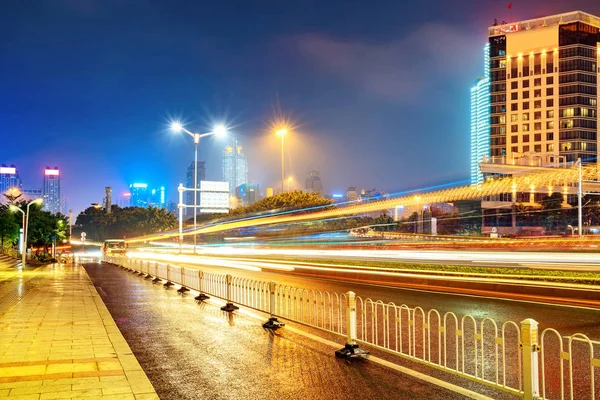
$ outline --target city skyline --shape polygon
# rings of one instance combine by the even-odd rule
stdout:
[[[247,37],[249,15],[231,15],[237,26],[233,32],[209,23],[212,33],[187,19],[176,23],[184,13],[194,14],[193,6],[177,7],[175,15],[155,24],[161,5],[140,15],[140,30],[148,34],[127,39],[123,44],[116,40],[126,28],[131,6],[108,2],[87,9],[63,0],[51,8],[44,5],[27,6],[11,4],[4,15],[3,27],[12,39],[3,43],[4,49],[14,56],[15,63],[2,66],[3,76],[12,78],[5,86],[13,104],[5,104],[4,127],[18,136],[34,135],[26,156],[11,148],[0,150],[1,161],[19,166],[22,181],[30,181],[37,168],[43,168],[50,152],[54,162],[67,172],[62,183],[76,213],[94,201],[108,184],[118,193],[127,189],[127,182],[156,180],[167,183],[169,200],[175,199],[181,172],[192,154],[191,146],[168,132],[168,118],[182,116],[193,130],[200,131],[216,120],[226,120],[233,134],[244,138],[253,170],[248,178],[262,187],[277,187],[278,144],[266,127],[280,109],[299,125],[286,139],[286,171],[300,177],[314,167],[326,176],[327,192],[342,192],[350,184],[362,187],[380,187],[388,192],[469,178],[469,90],[475,77],[481,74],[481,50],[493,19],[515,21],[580,9],[598,16],[600,6],[589,1],[517,3],[510,11],[500,2],[426,2],[416,5],[390,4],[367,18],[377,18],[377,25],[362,21],[363,31],[356,31],[353,24],[361,18],[360,7],[345,7],[332,26],[309,14],[302,24],[293,17],[302,10],[286,4],[278,25]],[[80,48],[78,39],[66,39],[59,25],[67,22],[69,32],[77,31],[89,50],[82,51],[75,67],[83,71],[78,74],[62,74],[68,70],[69,52],[51,56],[43,50],[67,40],[66,48]],[[219,180],[219,149],[226,143],[214,137],[201,141],[199,159],[207,161],[209,180]],[[251,71],[265,71],[253,80],[247,80],[222,65],[230,64],[230,48],[248,48],[241,56]],[[134,47],[137,60],[148,60],[156,53],[157,63],[110,63],[101,69],[94,53],[120,61]],[[402,55],[412,48],[425,62],[417,75]],[[422,14],[421,21],[400,24],[390,17],[408,10]],[[109,19],[116,25],[111,37],[101,39],[94,33],[101,31]],[[213,63],[174,62],[187,55],[193,60],[213,56]],[[27,29],[13,23],[25,12],[33,25]],[[427,118],[431,96],[435,98],[437,118]],[[322,17],[338,13],[340,8],[330,4],[322,10]],[[35,90],[36,98],[30,96],[30,82],[46,82]],[[40,58],[50,60],[41,70],[33,60]],[[47,141],[48,135],[61,135],[63,142]],[[423,162],[425,153],[436,154],[432,163]],[[214,46],[213,36],[222,36],[223,46]],[[330,154],[340,155],[334,166],[328,162]],[[213,4],[215,14],[224,15],[225,10]],[[194,77],[184,85],[177,76]],[[133,113],[129,112],[125,102],[137,105]],[[212,84],[200,76],[219,77]],[[363,63],[363,59],[376,60],[377,66]],[[148,76],[164,76],[160,84]],[[123,78],[130,79],[128,88],[120,83]],[[56,89],[66,87],[69,97]],[[114,20],[112,10],[123,16]],[[406,170],[419,171],[411,174],[397,173]],[[185,67],[202,64],[202,69]],[[83,158],[81,149],[90,149]],[[250,12],[263,13],[263,7]],[[361,137],[368,131],[368,142]],[[70,113],[57,112],[55,106]]]

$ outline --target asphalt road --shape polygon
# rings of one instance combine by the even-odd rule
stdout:
[[[162,399],[279,399],[283,398],[332,399],[461,399],[466,397],[372,363],[359,360],[348,362],[334,358],[331,347],[285,329],[272,333],[261,328],[261,324],[253,318],[238,313],[229,314],[210,304],[196,303],[191,296],[182,296],[172,289],[168,289],[109,265],[85,264],[86,269],[121,331]],[[320,282],[328,286],[334,283]]]

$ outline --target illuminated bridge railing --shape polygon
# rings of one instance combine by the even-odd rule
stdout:
[[[463,315],[401,304],[389,303],[357,296],[353,292],[339,293],[294,287],[265,281],[204,272],[199,269],[124,257],[106,256],[105,261],[169,285],[176,284],[181,286],[180,291],[195,290],[206,299],[208,295],[224,300],[236,310],[237,305],[265,313],[272,319],[280,318],[345,338],[349,354],[361,345],[410,360],[525,399],[596,399],[596,393],[600,391],[600,380],[595,378],[600,364],[600,343],[581,333],[565,336],[553,328],[538,329],[538,323],[530,318],[517,323],[512,321],[500,323],[490,318],[479,319],[469,315]]]

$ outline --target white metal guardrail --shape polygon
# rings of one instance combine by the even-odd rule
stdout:
[[[358,346],[363,344],[470,380],[484,384],[528,400],[539,399],[595,399],[600,387],[600,380],[596,380],[596,368],[600,368],[600,360],[594,355],[599,353],[600,342],[592,340],[580,333],[565,337],[551,327],[539,332],[537,321],[528,318],[518,323],[510,321],[499,324],[491,318],[477,319],[470,315],[459,316],[451,312],[441,313],[434,309],[429,310],[359,297],[352,292],[336,293],[281,285],[276,283],[204,272],[198,269],[123,257],[107,256],[105,260],[158,281],[164,280],[166,285],[181,284],[181,292],[192,288],[201,294],[195,298],[202,301],[210,295],[225,300],[228,304],[221,309],[232,311],[240,305],[269,314],[270,320],[263,326],[275,329],[283,325],[278,318],[299,323],[347,338],[345,348],[335,352],[338,357],[351,357],[369,354]]]

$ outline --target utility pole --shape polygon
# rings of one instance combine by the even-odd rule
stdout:
[[[581,158],[578,158],[577,162],[578,166],[578,222],[578,230],[579,236],[581,239],[583,235],[582,228],[582,197],[583,193],[582,188],[582,165]]]

